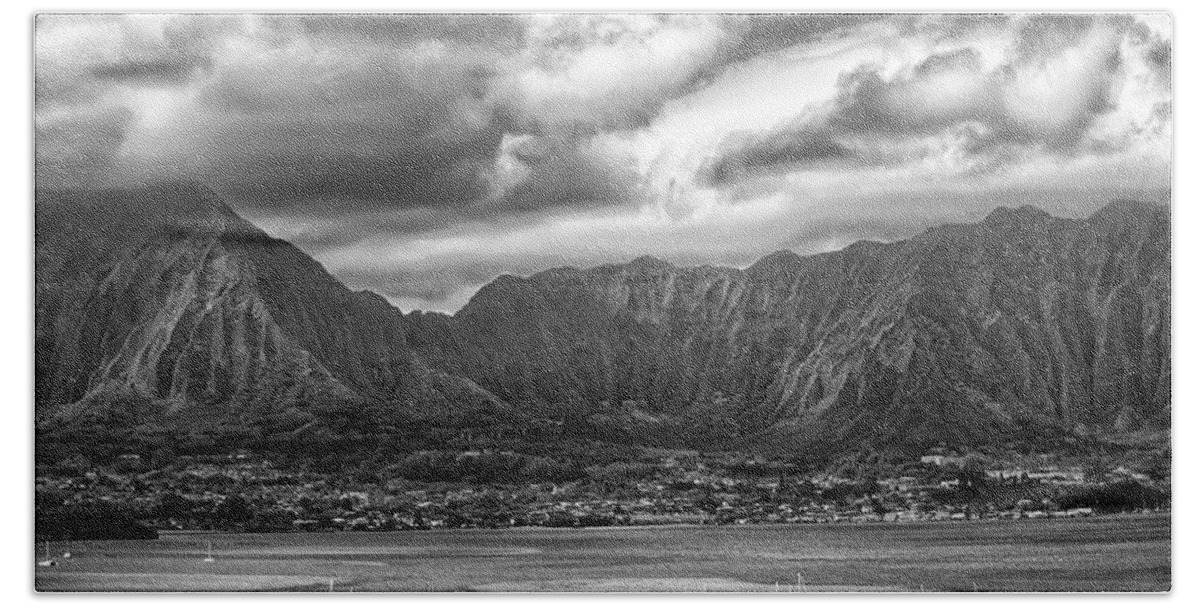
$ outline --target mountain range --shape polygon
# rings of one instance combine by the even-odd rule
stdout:
[[[650,257],[587,269],[556,268],[525,277],[502,275],[479,290],[457,314],[403,313],[376,294],[348,289],[305,253],[249,224],[204,186],[175,184],[134,189],[79,192],[38,190],[35,211],[35,399],[40,433],[98,413],[124,410],[125,420],[145,415],[180,426],[202,415],[239,424],[303,428],[319,410],[354,418],[358,407],[372,412],[372,424],[387,424],[388,412],[439,420],[448,427],[502,422],[519,427],[546,424],[624,442],[680,442],[697,447],[769,443],[802,449],[809,446],[982,445],[1036,436],[1168,429],[1171,403],[1170,208],[1151,203],[1113,202],[1086,219],[1058,219],[1035,207],[998,208],[979,223],[944,225],[895,243],[859,242],[838,251],[809,256],[778,251],[745,268],[680,267]]]

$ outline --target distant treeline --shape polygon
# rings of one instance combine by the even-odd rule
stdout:
[[[157,539],[159,534],[155,529],[137,520],[133,511],[124,506],[98,501],[64,505],[38,504],[35,514],[35,538],[40,541],[53,540]]]
[[[1097,486],[1087,487],[1068,493],[1057,500],[1059,507],[1065,509],[1084,507],[1092,508],[1099,512],[1121,512],[1147,508],[1158,508],[1170,505],[1170,496],[1164,492],[1131,480]]]

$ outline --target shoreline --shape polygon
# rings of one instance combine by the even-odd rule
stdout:
[[[560,531],[579,530],[584,531],[613,530],[699,529],[805,528],[859,526],[876,528],[883,527],[908,527],[925,524],[940,525],[982,524],[1001,522],[1055,522],[1089,520],[1104,521],[1124,519],[1157,518],[1165,517],[1173,521],[1173,511],[1169,509],[1144,513],[1131,512],[1098,514],[1078,517],[1042,517],[1013,519],[1005,518],[981,518],[961,520],[941,520],[929,519],[905,521],[769,522],[738,524],[710,524],[686,522],[657,524],[641,524],[598,526],[528,526],[445,528],[420,528],[384,530],[300,530],[265,532],[246,532],[219,530],[194,530],[158,529],[159,536],[197,536],[220,535],[246,536],[324,534],[364,535],[414,533],[457,533],[513,531],[534,531],[551,530]]]

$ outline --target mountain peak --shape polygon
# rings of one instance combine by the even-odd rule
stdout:
[[[643,255],[631,261],[629,264],[630,268],[641,270],[663,270],[673,268],[673,266],[667,262],[649,255]]]
[[[1004,206],[998,207],[988,214],[983,221],[984,224],[994,224],[1039,221],[1054,218],[1049,213],[1038,207],[1026,204],[1016,208]]]
[[[66,224],[88,232],[102,233],[110,231],[151,230],[164,228],[180,233],[222,234],[238,237],[262,237],[262,231],[241,217],[212,190],[201,183],[182,181],[178,182],[161,182],[136,186],[69,190],[40,190],[36,192],[36,206],[40,224],[48,227]]]
[[[803,257],[790,250],[779,250],[763,257],[750,266],[749,271],[759,271],[774,270],[787,267],[795,264],[801,261]]]

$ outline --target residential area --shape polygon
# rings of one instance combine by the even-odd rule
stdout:
[[[458,473],[436,482],[437,473],[380,474],[376,479],[282,467],[267,457],[250,453],[183,457],[167,468],[151,469],[140,454],[123,454],[109,465],[78,470],[41,471],[36,481],[39,501],[57,505],[118,505],[158,529],[257,531],[380,530],[536,526],[561,527],[686,524],[733,525],[785,523],[902,522],[1089,517],[1100,513],[1169,510],[1169,477],[1153,467],[1122,463],[1115,466],[1068,464],[1050,455],[988,468],[985,458],[932,452],[886,476],[848,475],[828,471],[804,476],[788,463],[739,454],[701,455],[695,452],[656,450],[635,461],[594,465],[551,481],[520,478],[532,459],[510,452],[464,451],[449,454],[419,453],[412,457],[454,465]],[[499,461],[517,472],[488,481],[461,471],[495,471]]]

